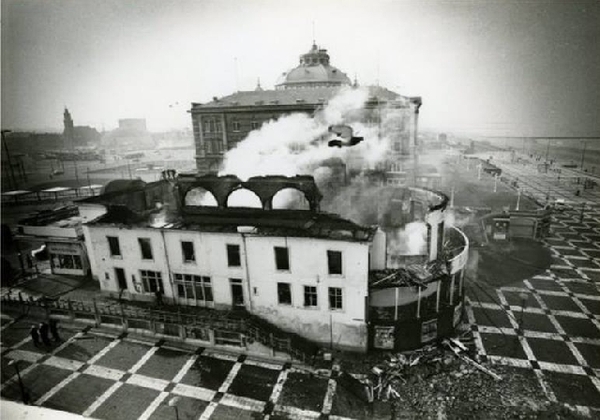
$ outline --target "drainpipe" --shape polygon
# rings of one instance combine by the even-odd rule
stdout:
[[[161,227],[160,231],[163,239],[163,245],[166,263],[167,268],[168,272],[168,276],[170,285],[171,285],[172,299],[175,304],[178,305],[178,300],[176,296],[170,265],[169,260],[166,241],[164,233],[164,231]]]
[[[244,246],[244,261],[246,266],[247,288],[248,298],[249,312],[252,312],[252,298],[250,282],[250,272],[248,263],[247,248],[246,237],[243,233],[241,234]]]

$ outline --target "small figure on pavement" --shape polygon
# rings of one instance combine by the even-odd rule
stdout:
[[[40,338],[37,327],[34,325],[32,325],[30,330],[30,334],[34,345],[37,347],[39,346],[40,342]]]
[[[47,346],[50,346],[50,341],[48,336],[49,328],[48,324],[44,322],[41,322],[39,326],[39,331],[42,342]]]
[[[50,319],[49,325],[50,331],[51,334],[54,341],[57,342],[61,341],[60,337],[58,333],[58,323],[56,319]]]

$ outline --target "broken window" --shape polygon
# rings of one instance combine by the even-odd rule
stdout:
[[[179,274],[175,273],[175,278],[174,282],[176,287],[178,298],[190,300],[194,300],[198,303],[202,303],[213,302],[213,298],[211,278],[206,276],[201,276],[186,274]]]
[[[152,260],[153,259],[153,255],[152,251],[151,242],[149,238],[138,238],[138,240],[140,247],[142,259]]]
[[[342,275],[342,251],[337,251],[327,250],[328,264],[328,270],[330,275]]]
[[[107,239],[109,244],[110,251],[110,255],[114,257],[117,256],[121,256],[121,253],[119,239],[118,237],[108,236],[107,235]]]
[[[437,319],[433,319],[422,323],[422,327],[421,336],[421,342],[423,343],[431,341],[437,338]]]
[[[241,266],[240,251],[240,246],[235,244],[228,244],[227,246],[227,250],[228,266],[231,267],[237,267]]]
[[[278,302],[279,304],[290,305],[292,304],[291,288],[289,283],[277,283]]]
[[[289,262],[289,257],[288,248],[286,247],[274,247],[276,266],[277,270],[288,270],[290,269]]]
[[[304,286],[304,306],[307,307],[317,307],[317,288],[314,286]]]
[[[333,287],[329,287],[329,306],[331,310],[342,310],[343,308],[343,301],[342,288]]]
[[[195,257],[194,246],[193,242],[189,241],[182,241],[181,244],[182,249],[183,261],[187,263],[195,261]]]

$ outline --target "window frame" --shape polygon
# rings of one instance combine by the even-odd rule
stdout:
[[[318,309],[318,290],[317,286],[308,285],[304,285],[303,294],[304,298],[303,307],[307,309]],[[314,304],[309,304],[311,303],[309,298],[310,296],[314,296]],[[313,290],[308,291],[309,288]]]
[[[109,251],[111,258],[123,259],[121,258],[123,258],[120,245],[120,240],[118,236],[112,236],[108,235],[106,236],[109,247]],[[116,246],[119,254],[113,253],[113,248],[111,245],[111,239],[117,240],[116,241]]]
[[[145,237],[138,237],[138,242],[140,249],[141,259],[147,261],[149,261],[154,260],[153,255],[154,257],[151,238]],[[146,258],[144,254],[144,248],[143,243],[147,243],[150,256],[150,258]]]
[[[328,293],[329,309],[332,311],[343,311],[344,309],[343,294],[343,288],[339,287],[329,287],[328,289]],[[339,307],[332,305],[332,297],[334,303],[337,303],[338,298],[339,300]],[[336,292],[339,291],[339,296],[336,294],[332,295],[332,292]]]
[[[140,280],[142,284],[142,288],[144,293],[155,293],[158,289],[164,294],[164,287],[162,277],[162,271],[146,270],[139,270]],[[152,290],[152,287],[150,287],[150,280],[154,280],[156,282],[155,286],[159,286],[155,289],[157,290]],[[152,273],[152,275],[149,274]]]
[[[278,246],[274,246],[273,249],[274,251],[275,267],[277,271],[289,272],[291,271],[290,258],[289,247],[285,246],[286,247]],[[283,268],[279,266],[279,262],[281,262],[278,257],[278,250],[281,251],[285,251],[285,265],[288,267]]]
[[[342,251],[334,250],[327,250],[327,261],[328,275],[333,276],[343,276],[344,274],[343,263],[343,255]],[[332,272],[332,268],[334,268],[332,259],[331,259],[333,255],[339,255],[339,273],[335,272]]]
[[[278,282],[277,285],[277,301],[279,305],[288,306],[293,306],[293,302],[292,291],[291,283],[283,282]],[[282,291],[280,290],[280,286],[287,286],[287,291],[289,295],[289,302],[282,302],[281,298],[282,294]]]
[[[176,299],[192,300],[203,305],[214,305],[214,300],[213,285],[211,277],[192,274],[178,273],[173,273],[174,277],[173,282],[175,286]],[[180,290],[180,286],[183,287],[184,296],[181,296]],[[188,296],[188,290],[191,290],[193,296]],[[202,296],[198,297],[198,290],[201,290]]]
[[[232,120],[232,131],[235,132],[240,132],[241,130],[241,125],[239,121],[238,120],[234,120],[233,122]]]
[[[181,244],[182,262],[185,264],[195,264],[196,262],[195,246],[193,241],[183,240],[181,240],[180,243]],[[186,253],[185,249],[184,244],[190,244],[191,246],[191,254],[192,258],[190,259],[186,258]]]
[[[241,248],[239,244],[226,244],[227,259],[227,263],[228,267],[233,268],[241,268]],[[232,257],[231,250],[235,249],[237,250],[237,264],[232,264],[236,262],[236,261],[232,261]]]

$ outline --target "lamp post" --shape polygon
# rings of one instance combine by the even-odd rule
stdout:
[[[29,404],[29,396],[23,384],[19,369],[18,368],[18,361],[14,360],[11,360],[8,364],[8,366],[14,366],[17,376],[21,394],[21,397],[24,404]]]
[[[3,129],[2,131],[1,129],[1,135],[4,148],[6,154],[9,171],[10,185],[11,183],[12,188],[17,189],[17,185],[16,180],[14,173],[14,168],[13,168],[10,156],[9,150],[7,146],[5,135],[7,133],[9,133],[13,131],[7,129]]]
[[[180,397],[176,396],[169,400],[168,404],[169,406],[174,408],[175,410],[176,420],[179,420],[178,412],[178,408],[177,405],[180,400]]]

